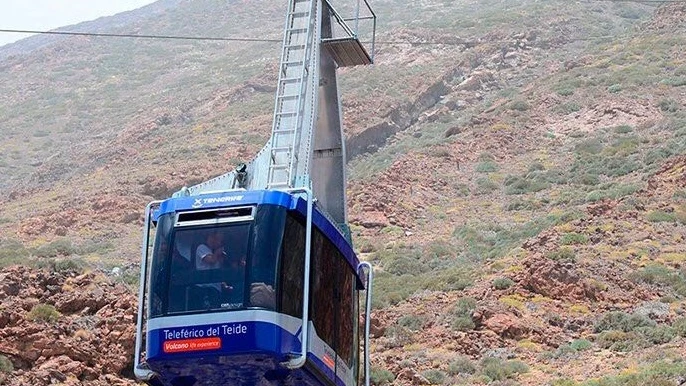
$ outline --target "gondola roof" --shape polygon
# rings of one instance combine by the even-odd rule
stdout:
[[[307,214],[307,201],[301,197],[280,191],[264,190],[256,190],[248,191],[239,190],[235,191],[212,193],[193,196],[171,198],[163,201],[153,215],[155,223],[162,215],[197,210],[217,209],[238,206],[267,205],[274,205],[284,207],[292,211],[296,211],[305,218]],[[347,260],[353,270],[357,272],[359,261],[351,245],[338,229],[317,207],[315,202],[313,210],[313,224],[331,241]],[[362,285],[363,282],[358,273],[358,285]]]

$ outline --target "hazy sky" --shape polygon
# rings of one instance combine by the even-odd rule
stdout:
[[[156,0],[0,0],[0,29],[47,30],[91,20],[104,16],[108,16],[141,7],[151,3]],[[0,46],[26,37],[31,35],[9,33],[0,33]]]

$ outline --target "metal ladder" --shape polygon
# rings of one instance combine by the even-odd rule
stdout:
[[[292,0],[289,5],[280,65],[279,78],[276,95],[271,141],[267,183],[267,189],[283,189],[292,187],[294,170],[297,162],[299,141],[302,130],[302,124],[310,60],[313,42],[312,38],[315,7],[318,0]]]

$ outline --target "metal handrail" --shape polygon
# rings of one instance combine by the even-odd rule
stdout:
[[[348,35],[352,37],[356,37],[358,35],[345,23],[345,19],[341,17],[341,16],[336,10],[331,3],[327,0],[326,2],[332,13],[332,14],[338,23],[344,30]]]
[[[134,375],[140,380],[147,381],[157,374],[151,370],[141,367],[140,361],[142,350],[142,333],[143,315],[145,308],[145,289],[147,280],[149,243],[150,225],[150,218],[152,214],[152,207],[161,203],[162,201],[151,201],[146,207],[145,212],[145,220],[143,230],[143,243],[141,255],[141,266],[139,290],[138,299],[139,299],[137,321],[137,325],[134,358]]]
[[[373,18],[373,27],[371,56],[372,62],[374,61],[375,51],[376,30],[377,28],[377,15],[376,15],[368,1],[369,0],[363,0],[366,5]]]
[[[328,0],[325,0],[328,6],[331,10],[334,17],[338,23],[349,36],[354,38],[358,38],[359,30],[359,20],[373,20],[372,40],[372,44],[370,58],[373,63],[375,54],[375,47],[377,23],[377,16],[376,14],[367,0],[363,0],[365,5],[371,16],[360,16],[360,0],[358,0],[354,12],[354,17],[348,18],[344,18],[339,14]],[[347,25],[346,21],[354,21],[354,30]]]
[[[301,352],[299,356],[281,364],[290,369],[296,369],[301,367],[305,364],[307,357],[309,341],[309,295],[310,289],[311,251],[312,229],[313,201],[314,201],[313,192],[307,188],[296,188],[283,190],[288,193],[305,193],[307,200],[306,238],[305,243],[304,281],[303,286],[303,301],[302,324],[301,335],[302,333],[301,346]]]
[[[360,269],[368,268],[367,269],[366,298],[365,311],[365,337],[364,335],[365,343],[364,354],[365,376],[365,386],[370,386],[370,341],[371,311],[373,276],[373,266],[368,262],[363,262],[358,265],[358,273]]]
[[[348,21],[353,21],[357,19],[362,20],[367,20],[374,19],[374,17],[372,16],[361,16],[363,17],[355,18],[344,18],[341,20]]]

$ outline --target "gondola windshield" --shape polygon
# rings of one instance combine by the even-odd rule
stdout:
[[[167,315],[244,309],[250,307],[273,309],[275,305],[274,296],[274,281],[278,249],[263,245],[257,248],[253,247],[259,237],[255,235],[256,228],[254,221],[245,221],[230,223],[209,225],[175,226],[175,216],[166,214],[158,220],[158,231],[154,247],[151,282],[152,296],[150,318]]]

